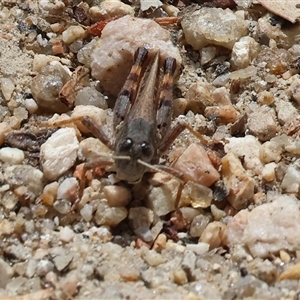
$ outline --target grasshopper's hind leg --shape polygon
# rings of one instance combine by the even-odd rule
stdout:
[[[114,128],[123,121],[128,113],[134,102],[136,98],[137,92],[141,78],[142,67],[148,56],[148,49],[144,46],[138,48],[135,53],[134,58],[134,62],[131,69],[129,74],[119,94],[114,107],[113,124]]]

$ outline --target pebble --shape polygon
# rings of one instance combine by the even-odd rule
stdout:
[[[145,261],[150,267],[155,267],[159,266],[159,265],[164,263],[166,260],[162,255],[153,250],[149,250],[148,248],[144,247],[143,246],[142,253],[142,257]]]
[[[16,148],[4,147],[0,149],[0,160],[4,162],[8,163],[11,165],[17,165],[22,163],[25,157],[24,153],[23,151]]]
[[[188,279],[186,273],[183,269],[180,268],[180,269],[174,271],[173,274],[173,279],[176,284],[182,285],[187,283],[188,281]]]
[[[36,102],[39,107],[45,109],[49,112],[63,113],[69,110],[59,99],[59,93],[62,88],[66,83],[71,78],[69,73],[63,65],[58,62],[54,62],[49,65],[45,66],[39,74],[35,77],[33,79],[31,83],[31,91],[33,98]]]
[[[234,137],[228,138],[228,142],[225,145],[224,149],[226,153],[233,153],[239,157],[243,157],[243,165],[246,170],[250,170],[254,171],[257,175],[261,174],[263,168],[263,164],[260,160],[260,150],[261,145],[259,141],[255,137],[251,135],[247,135],[247,136],[239,138]]]
[[[36,261],[38,260],[33,259],[29,259],[28,261],[27,268],[25,272],[26,277],[31,278],[36,274],[36,270],[38,262]]]
[[[10,132],[12,131],[12,127],[6,122],[1,122],[0,125],[0,146],[4,143],[5,139],[5,135]]]
[[[60,272],[66,270],[66,269],[70,264],[74,258],[73,254],[69,254],[64,251],[62,253],[58,253],[53,259],[54,264],[56,269]]]
[[[30,192],[37,197],[38,196],[42,193],[43,187],[43,182],[44,178],[43,174],[40,170],[29,165],[13,165],[15,166],[11,166],[4,169],[4,177],[5,181],[9,184],[11,188],[15,188],[23,186]]]
[[[0,81],[1,85],[1,91],[3,95],[5,100],[8,101],[10,100],[15,89],[15,85],[12,80],[11,78],[7,77],[2,77]]]
[[[211,119],[215,119],[216,124],[219,125],[225,125],[230,123],[234,123],[239,119],[240,115],[240,113],[231,105],[224,105],[222,106],[215,106],[207,107],[204,112],[205,117],[211,120]]]
[[[149,182],[152,186],[147,196],[146,202],[148,207],[153,211],[156,215],[161,216],[165,215],[175,210],[175,203],[179,187],[179,182],[175,179],[163,174],[159,173],[155,173]]]
[[[134,11],[133,7],[122,2],[118,0],[107,0],[100,2],[100,6],[93,6],[89,9],[89,13],[92,20],[95,22],[107,19],[109,19],[115,16],[123,16],[127,15],[134,16]]]
[[[189,231],[191,236],[194,237],[200,237],[204,230],[211,221],[211,217],[207,215],[203,214],[198,214],[200,215],[195,216],[190,226],[190,230]]]
[[[291,266],[281,273],[278,278],[278,281],[287,280],[299,280],[300,278],[300,263],[299,263],[292,266]]]
[[[55,180],[73,166],[76,160],[77,156],[77,151],[79,147],[79,143],[77,139],[75,129],[71,128],[61,128],[51,135],[51,137],[41,146],[40,153],[40,158],[45,178],[48,180]]]
[[[251,212],[244,210],[241,211],[230,220],[225,230],[223,241],[225,245],[244,244],[249,250],[252,256],[257,257],[269,257],[270,254],[277,253],[282,250],[293,252],[300,248],[298,237],[300,233],[300,213],[297,199],[293,196],[283,195],[278,194],[272,197],[273,202],[264,204],[254,208]]]
[[[214,105],[221,106],[230,106],[232,105],[230,97],[230,93],[228,89],[224,87],[218,87],[220,88],[215,88],[212,92],[211,97],[212,95]]]
[[[257,94],[257,100],[260,104],[265,105],[269,105],[273,104],[275,100],[274,96],[271,92],[267,91],[262,91]]]
[[[214,222],[208,224],[206,228],[204,230],[200,237],[199,242],[205,243],[210,245],[210,250],[221,246],[222,239],[223,233],[226,227],[226,225],[218,221],[212,221]]]
[[[103,109],[107,109],[107,103],[103,94],[98,91],[94,88],[90,87],[84,87],[78,91],[75,97],[74,104],[75,106],[82,105],[90,105]]]
[[[111,207],[105,202],[101,202],[98,206],[95,214],[94,219],[97,225],[104,225],[111,226],[113,227],[117,225],[123,220],[127,217],[127,209],[124,207]]]
[[[80,214],[85,221],[87,222],[91,221],[92,217],[93,217],[92,212],[93,214],[93,206],[89,204],[87,204],[80,210]]]
[[[57,190],[57,199],[64,199],[68,200],[72,202],[76,200],[78,196],[79,186],[79,184],[76,178],[72,177],[68,178],[66,178],[59,186]]]
[[[186,250],[188,250],[192,251],[197,255],[201,255],[205,254],[209,251],[210,245],[204,242],[199,242],[196,244],[186,244]]]
[[[263,260],[259,258],[255,258],[254,260],[250,262],[247,266],[247,272],[255,276],[259,279],[269,284],[271,284],[275,282],[277,275],[277,269],[275,265],[267,259]]]
[[[260,46],[252,37],[247,36],[243,37],[235,43],[232,49],[231,58],[230,62],[232,67],[236,70],[245,68],[249,66],[253,60],[257,55],[260,49]]]
[[[63,227],[60,231],[59,235],[59,239],[64,243],[68,243],[72,241],[74,239],[75,235],[74,231],[69,227],[67,226],[65,227]]]
[[[211,212],[213,216],[215,221],[219,221],[224,217],[226,216],[226,212],[218,208],[216,205],[212,204],[210,208],[211,208]]]
[[[281,189],[288,193],[298,193],[298,192],[300,188],[300,161],[298,158],[296,161],[289,165],[283,179],[281,183]]]
[[[191,181],[188,181],[185,185],[182,191],[180,200],[178,205],[179,207],[192,205],[191,206],[194,208],[206,208],[210,206],[213,198],[213,193],[211,189],[207,187],[200,184],[195,183]]]
[[[191,85],[187,91],[185,95],[185,98],[187,102],[187,110],[190,110],[195,113],[199,113],[203,114],[205,110],[206,107],[213,106],[214,104],[212,96],[213,91],[213,87],[211,84],[199,81],[197,81],[197,82]]]
[[[298,112],[297,110],[291,102],[282,100],[281,101],[280,99],[275,101],[275,107],[277,115],[278,120],[282,126],[283,125],[289,122],[294,119],[298,116]]]
[[[278,130],[277,128],[276,121],[275,123],[276,118],[274,109],[271,108],[266,105],[262,105],[259,109],[255,111],[251,114],[250,115],[248,119],[248,127],[249,131],[261,141],[265,141],[269,140],[275,136]]]
[[[114,207],[124,207],[131,201],[132,197],[130,192],[127,188],[120,186],[112,185],[110,186],[105,186],[103,189],[104,195],[108,202],[109,206]]]
[[[134,267],[131,266],[131,267],[122,268],[120,271],[120,275],[123,280],[125,281],[134,282],[138,281],[140,278],[140,273],[138,269]]]
[[[13,275],[13,270],[11,266],[1,258],[0,259],[0,287],[1,289],[5,289],[8,283]]]
[[[221,177],[218,172],[214,167],[211,162],[203,146],[199,145],[201,144],[192,143],[182,154],[172,165],[173,168],[181,172],[185,181],[193,181],[198,183],[204,186],[209,187]]]
[[[272,162],[265,165],[262,171],[262,175],[263,179],[267,182],[270,182],[276,179],[275,168],[276,170],[277,164],[274,162]]]
[[[57,192],[59,185],[59,183],[55,181],[55,182],[50,183],[45,186],[43,192],[41,196],[42,201],[46,204],[52,206],[54,202],[57,198]]]
[[[255,183],[253,178],[248,175],[246,171],[243,167],[238,157],[234,154],[230,152],[230,153],[226,154],[222,159],[222,171],[223,179],[225,186],[229,192],[227,199],[233,207],[237,210],[239,210],[246,207],[254,196],[254,191]]]
[[[212,46],[206,46],[208,47],[204,47],[200,50],[201,54],[201,59],[200,61],[202,66],[209,62],[216,56],[217,52],[217,48]]]
[[[49,260],[43,259],[38,262],[36,268],[36,275],[40,276],[44,276],[49,272],[54,270],[54,264]]]
[[[285,147],[289,144],[289,138],[285,135],[278,135],[278,136],[274,138],[269,141],[267,141],[260,146],[259,153],[260,160],[265,164],[272,162],[276,162],[277,163],[281,160],[281,156],[283,152]]]
[[[166,235],[162,233],[161,235],[160,233],[154,242],[152,249],[157,252],[160,253],[161,253],[162,250],[166,248],[167,237]]]
[[[100,80],[101,84],[106,91],[116,96],[122,87],[132,65],[133,55],[138,47],[146,44],[151,45],[150,49],[160,50],[161,61],[170,56],[175,58],[177,62],[177,70],[178,72],[182,61],[178,48],[173,45],[169,31],[163,28],[153,20],[148,19],[136,18],[126,15],[106,25],[102,32],[101,39],[97,42],[91,55],[91,72],[93,77]],[[113,48],[114,50],[114,55],[110,55]]]
[[[239,40],[243,36],[247,34],[247,25],[243,18],[235,14],[229,9],[224,10],[220,8],[212,8],[204,7],[200,9],[184,15],[181,23],[186,40],[196,51],[208,45],[218,45],[229,49],[233,48],[235,42]]]
[[[69,44],[70,44],[79,39],[81,39],[85,37],[85,30],[80,26],[74,25],[72,25],[62,32],[62,39],[64,43]]]
[[[53,204],[53,208],[59,212],[59,213],[64,214],[64,215],[69,213],[71,210],[72,205],[70,201],[63,199],[57,199]]]

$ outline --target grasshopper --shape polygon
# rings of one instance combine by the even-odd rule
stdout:
[[[168,149],[179,134],[185,129],[189,130],[203,141],[203,137],[182,120],[178,119],[172,127],[172,110],[174,74],[176,67],[176,60],[171,57],[167,57],[164,62],[164,70],[163,75],[159,89],[156,88],[159,77],[159,66],[160,54],[158,50],[148,67],[143,73],[144,66],[149,55],[148,47],[144,46],[137,49],[134,56],[134,63],[122,89],[121,90],[116,101],[113,114],[114,139],[110,140],[102,129],[100,125],[94,122],[91,118],[87,116],[83,118],[82,123],[91,133],[113,151],[114,155],[111,157],[99,157],[99,159],[86,163],[85,168],[93,168],[99,166],[103,167],[115,164],[116,175],[120,180],[124,180],[131,184],[135,184],[140,182],[146,172],[151,171],[156,171],[166,173],[171,176],[178,178],[181,182],[180,190],[178,193],[176,202],[178,202],[183,188],[182,174],[170,167],[157,164],[163,153]]]

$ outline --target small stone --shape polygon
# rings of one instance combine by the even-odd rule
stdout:
[[[175,169],[183,173],[183,176],[186,181],[193,181],[198,183],[204,186],[209,187],[221,177],[218,172],[214,167],[211,162],[205,150],[201,145],[193,143],[185,150],[182,154],[172,165]]]
[[[12,131],[12,127],[6,122],[1,122],[0,125],[0,146],[4,143],[5,139],[5,135],[10,132]]]
[[[148,248],[144,247],[143,246],[142,257],[145,261],[150,267],[156,267],[165,262],[166,260],[162,255],[153,250],[149,250]]]
[[[100,202],[100,203],[97,208],[96,213],[94,217],[95,222],[99,225],[115,226],[117,225],[123,220],[127,217],[127,209],[124,207],[111,207],[105,202]]]
[[[18,106],[20,107],[15,108],[13,112],[14,116],[15,117],[20,121],[26,120],[28,117],[28,112],[25,107],[22,106]]]
[[[190,226],[190,235],[193,237],[200,237],[203,232],[207,226],[211,221],[211,217],[207,216],[209,215],[200,214],[194,218]]]
[[[28,262],[27,268],[25,274],[28,278],[30,278],[34,276],[36,272],[37,265],[37,263],[38,265],[37,260],[33,259],[30,259]]]
[[[196,51],[208,45],[219,45],[229,49],[233,47],[235,42],[239,40],[243,36],[247,34],[247,24],[241,17],[235,14],[229,9],[224,10],[220,8],[212,8],[204,7],[200,9],[186,14],[182,20],[181,24],[185,35],[186,40]]]
[[[1,258],[0,259],[0,287],[1,289],[5,289],[8,283],[12,277],[14,272],[11,266],[7,263]]]
[[[289,144],[289,138],[285,135],[278,135],[278,136],[266,142],[260,146],[259,152],[259,156],[261,161],[266,164],[271,162],[275,162],[277,163],[281,160],[281,156],[283,152],[285,147]]]
[[[210,247],[210,245],[206,243],[202,242],[198,242],[197,244],[186,244],[186,250],[188,250],[192,251],[197,255],[202,255],[208,252]]]
[[[294,119],[298,116],[298,112],[294,105],[291,102],[282,100],[276,100],[275,103],[275,107],[278,119],[281,125],[285,125],[284,124],[289,122]]]
[[[149,55],[152,56],[154,51],[160,50],[160,55],[162,63],[168,57],[174,57],[177,63],[176,74],[179,71],[182,60],[178,48],[173,45],[169,31],[163,28],[153,20],[140,18],[137,18],[127,15],[118,19],[108,23],[103,29],[101,37],[97,42],[91,55],[91,72],[93,77],[99,80],[104,89],[114,95],[118,95],[125,81],[131,67],[134,53],[139,46],[147,44],[151,45]],[[114,50],[114,55],[110,55],[113,48]]]
[[[265,105],[269,105],[273,104],[275,100],[274,96],[271,92],[267,91],[263,91],[259,92],[257,96],[257,100],[260,104]]]
[[[107,103],[103,94],[98,91],[94,88],[90,87],[85,87],[78,91],[75,97],[74,104],[75,106],[82,105],[92,105],[99,108],[103,109],[107,109]]]
[[[135,282],[139,280],[140,278],[140,274],[139,270],[133,267],[127,267],[120,270],[120,275],[123,280],[129,282]]]
[[[261,144],[254,136],[248,135],[248,136],[237,138],[234,137],[228,138],[228,143],[226,143],[224,149],[226,153],[232,152],[238,157],[243,157],[243,165],[246,170],[250,170],[254,171],[258,175],[260,175],[263,167],[262,161],[261,163],[260,158],[260,150]]]
[[[300,188],[300,159],[297,159],[296,161],[289,165],[283,179],[281,184],[281,188],[288,193],[298,193],[298,192]]]
[[[189,88],[186,93],[185,98],[187,102],[187,110],[190,110],[195,113],[199,113],[203,114],[205,110],[206,107],[214,105],[214,103],[212,97],[213,87],[211,84],[199,81],[195,82],[197,83],[192,84]]]
[[[0,235],[10,235],[12,234],[14,230],[14,226],[13,225],[9,220],[5,219],[3,219],[0,223]]]
[[[184,270],[187,275],[189,281],[194,280],[195,276],[194,274],[195,272],[197,256],[196,255],[193,251],[187,250],[184,253],[183,259],[181,264],[181,268]]]
[[[77,288],[80,281],[78,272],[76,271],[78,270],[74,270],[70,272],[66,274],[66,276],[61,279],[60,280],[58,284],[59,288],[64,292],[64,294],[72,296],[76,294],[78,292]]]
[[[79,143],[76,136],[76,131],[72,128],[61,128],[51,135],[51,137],[41,146],[40,155],[41,162],[44,174],[46,179],[51,180],[55,180],[73,166],[76,160],[77,156],[77,151],[79,147]]]
[[[247,174],[240,161],[236,155],[230,152],[222,158],[222,168],[223,180],[226,187],[229,192],[229,194],[227,198],[231,205],[237,210],[244,208],[248,205],[254,195],[254,191],[255,183],[252,177]]]
[[[213,194],[211,189],[204,186],[200,184],[197,184],[191,181],[188,181],[185,185],[182,191],[180,200],[178,205],[179,207],[192,205],[191,206],[194,208],[206,208],[210,206],[213,198]]]
[[[2,77],[1,80],[1,90],[5,100],[8,101],[10,100],[13,92],[15,88],[15,85],[12,80],[8,77]]]
[[[46,204],[52,206],[54,202],[57,198],[57,192],[59,185],[59,183],[55,181],[45,186],[43,192],[41,196],[42,201]]]
[[[4,177],[7,183],[14,189],[23,186],[31,193],[36,196],[38,196],[42,193],[43,187],[43,181],[44,177],[42,172],[40,170],[29,165],[13,165],[15,166],[11,166],[4,169]]]
[[[291,266],[280,274],[278,278],[278,281],[287,280],[299,280],[300,278],[300,263],[299,263],[292,266]]]
[[[222,106],[215,106],[207,107],[204,112],[205,117],[209,119],[213,119],[215,118],[217,126],[218,125],[225,125],[230,123],[234,123],[239,119],[240,115],[240,113],[231,105],[224,105]]]
[[[269,140],[275,136],[277,132],[277,126],[275,120],[275,113],[273,109],[265,105],[264,105],[255,111],[249,116],[248,121],[248,125],[249,131],[261,141],[265,141]]]
[[[287,264],[288,263],[291,261],[291,258],[289,254],[284,250],[280,250],[279,252],[280,258],[283,262]]]
[[[272,162],[265,165],[262,171],[262,175],[263,179],[267,182],[270,182],[276,179],[275,168],[276,170],[277,164],[274,162]]]
[[[86,222],[92,221],[91,220],[93,216],[92,214],[93,212],[93,206],[89,204],[87,204],[80,210],[80,214]]]
[[[26,108],[30,114],[34,114],[38,109],[38,105],[37,104],[33,98],[28,98],[24,100],[24,104]]]
[[[219,87],[221,88],[217,88],[212,91],[212,95],[214,105],[221,106],[228,106],[232,105],[230,97],[230,93],[228,89],[224,87]]]
[[[23,161],[25,157],[24,153],[23,151],[16,148],[4,147],[0,149],[0,160],[4,162],[6,162],[12,165],[14,165],[21,164]]]
[[[300,147],[300,139],[298,136],[297,138],[290,140],[289,144],[284,147],[284,151],[285,150],[293,154],[298,155],[300,154],[299,145]]]
[[[201,54],[201,59],[200,61],[202,66],[209,62],[216,56],[217,52],[217,51],[216,47],[210,46],[206,46],[208,47],[204,47],[200,50]]]
[[[118,0],[106,0],[102,2],[101,2],[99,7],[97,6],[92,6],[89,11],[90,16],[94,22],[99,21],[105,19],[109,19],[116,16],[122,16],[129,15],[134,16],[134,8]]]
[[[36,274],[39,276],[45,276],[48,272],[53,271],[54,267],[54,265],[51,261],[47,260],[41,260],[37,263],[36,270]]]
[[[64,243],[68,243],[72,241],[74,239],[75,235],[74,231],[69,227],[67,226],[65,227],[63,227],[60,231],[59,235],[59,239]]]
[[[72,205],[70,201],[63,199],[58,199],[60,200],[56,200],[53,204],[53,208],[59,212],[59,213],[64,214],[64,215],[69,213],[71,211],[71,207]]]
[[[271,284],[275,282],[277,275],[277,269],[274,263],[271,262],[267,259],[263,260],[259,258],[256,258],[247,265],[247,272],[255,276],[259,279],[269,284]]]
[[[231,60],[231,66],[236,70],[245,68],[249,66],[254,58],[256,57],[260,49],[260,45],[251,37],[247,36],[245,36],[235,43],[232,49]]]
[[[39,107],[45,109],[49,111],[60,113],[65,112],[69,110],[67,106],[62,103],[59,98],[59,93],[62,88],[70,78],[70,74],[63,65],[58,62],[53,62],[53,63],[44,67],[41,72],[32,80],[31,85],[31,89],[32,95]]]
[[[153,250],[159,253],[161,253],[162,250],[166,248],[166,246],[167,238],[165,234],[159,234],[153,245]]]
[[[152,184],[152,187],[150,187],[150,191],[147,196],[147,205],[156,215],[161,216],[165,215],[175,210],[175,203],[179,187],[179,182],[175,179],[168,176],[164,174],[159,173],[155,173],[149,181],[150,184]]]
[[[72,261],[74,257],[72,254],[64,253],[60,254],[59,254],[54,257],[53,260],[55,267],[59,272],[66,270],[66,269],[70,264]]]
[[[76,200],[78,196],[79,186],[79,184],[76,178],[72,177],[68,178],[66,178],[59,186],[57,190],[57,199],[64,199],[68,200],[72,202]]]
[[[200,237],[199,241],[202,242],[206,243],[210,245],[210,250],[214,249],[215,248],[220,247],[222,240],[223,233],[225,228],[226,228],[226,225],[220,222],[216,221],[213,222],[208,224],[208,225],[204,230]]]
[[[187,283],[188,281],[185,271],[182,269],[178,269],[173,272],[173,279],[176,284],[182,285]]]
[[[85,34],[85,31],[81,26],[71,25],[64,31],[63,31],[62,35],[62,39],[64,43],[69,44],[70,44],[75,41],[79,39],[80,39],[84,38]]]
[[[269,257],[270,254],[277,253],[281,250],[283,250],[292,252],[300,248],[298,237],[300,233],[300,214],[298,201],[296,197],[281,194],[272,196],[272,202],[263,204],[255,208],[250,212],[243,210],[234,216],[229,222],[225,230],[223,238],[223,243],[228,246],[239,244],[244,244],[250,252],[253,257]]]
[[[151,242],[153,239],[150,229],[154,219],[154,216],[153,211],[145,207],[138,207],[134,208],[130,208],[128,218],[131,221],[134,231],[139,238],[146,242]]]
[[[104,195],[108,202],[109,206],[114,207],[124,207],[130,202],[132,197],[130,192],[127,188],[120,186],[112,185],[110,186],[105,186],[103,189]]]
[[[217,207],[216,205],[212,204],[211,207],[211,211],[215,221],[218,221],[222,219],[222,218],[226,216],[226,212],[218,208]]]

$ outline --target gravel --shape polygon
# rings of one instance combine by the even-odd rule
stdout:
[[[298,198],[300,189],[300,119],[299,115],[300,93],[299,58],[300,54],[298,12],[290,3],[261,0],[217,0],[192,4],[185,0],[173,4],[156,1],[121,1],[15,0],[0,2],[0,294],[0,300],[75,299],[298,299],[300,291],[300,203]],[[148,47],[150,59],[159,49],[161,66],[165,57],[172,56],[177,60],[174,93],[174,122],[187,123],[190,127],[179,135],[159,161],[162,171],[155,168],[134,185],[116,177],[113,152],[97,138],[97,127],[92,135],[81,121],[87,116],[96,123],[112,142],[114,136],[112,111],[116,98],[132,65],[134,51],[145,43]]]

